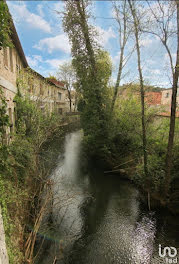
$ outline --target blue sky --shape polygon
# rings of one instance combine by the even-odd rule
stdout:
[[[63,1],[8,1],[8,5],[14,21],[20,40],[29,64],[29,66],[44,76],[48,76],[50,74],[55,75],[59,65],[71,59],[70,50],[70,44],[67,36],[63,31],[60,15],[59,15],[53,10],[62,11],[63,9]],[[141,44],[142,64],[145,82],[149,84],[168,88],[171,86],[169,78],[170,78],[170,71],[168,68],[168,58],[165,50],[162,46],[157,38],[149,35],[143,35],[141,39]],[[116,70],[118,65],[120,52],[118,36],[117,25],[114,19],[105,19],[113,16],[112,2],[108,1],[93,1],[91,8],[95,18],[91,21],[99,33],[98,41],[110,54],[113,64],[113,70],[112,81],[115,82],[116,74]],[[124,77],[121,82],[121,84],[133,81],[138,82],[137,62],[136,53],[135,51],[124,69]],[[171,50],[174,58],[175,57],[176,47],[176,39],[171,39]],[[126,48],[126,52],[132,48],[134,44],[133,38],[131,38]]]

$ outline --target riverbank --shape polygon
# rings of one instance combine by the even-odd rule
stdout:
[[[115,174],[122,179],[125,179],[129,181],[135,185],[140,190],[141,194],[141,198],[148,208],[150,207],[151,210],[163,210],[165,209],[174,215],[178,215],[179,217],[179,178],[176,177],[173,181],[171,187],[170,195],[170,199],[166,200],[162,194],[162,193],[158,192],[154,190],[150,191],[150,193],[143,183],[144,182],[138,181],[135,176],[136,172],[133,168],[136,168],[136,164],[132,163],[132,164],[130,163],[134,161],[134,159],[131,160],[131,155],[129,160],[129,157],[128,159],[130,162],[121,162],[121,166],[116,166],[104,172],[107,176],[110,173]],[[124,167],[126,164],[130,167],[126,170]],[[119,169],[118,167],[123,167],[121,168]]]
[[[141,263],[160,264],[161,260],[158,254],[158,244],[179,247],[178,232],[178,223],[177,218],[168,213],[168,211],[152,210],[149,212],[147,206],[141,200],[140,188],[138,188],[128,180],[122,180],[118,175],[110,174],[106,174],[94,164],[83,161],[84,155],[82,148],[81,142],[82,134],[77,131],[72,133],[67,133],[65,137],[63,151],[60,155],[55,169],[52,172],[49,179],[55,183],[53,189],[53,202],[51,214],[51,221],[48,226],[44,224],[38,234],[39,241],[43,242],[41,253],[36,261],[39,264],[47,264],[55,262],[62,264],[95,264],[102,263],[106,264],[113,263]]]
[[[3,146],[3,155],[1,158],[4,162],[1,168],[2,174],[0,174],[0,201],[2,208],[2,213],[6,238],[6,242],[9,259],[10,264],[19,263],[29,263],[28,260],[31,261],[33,257],[33,251],[35,243],[34,236],[37,230],[34,233],[34,225],[37,229],[36,222],[40,213],[42,206],[41,202],[44,188],[49,188],[47,177],[56,164],[56,160],[59,154],[59,148],[56,146],[60,146],[66,133],[79,127],[79,122],[74,122],[68,118],[63,120],[55,118],[53,122],[48,122],[47,127],[45,130],[46,135],[43,140],[42,131],[38,131],[38,135],[30,137],[23,134],[16,134],[11,144]]]

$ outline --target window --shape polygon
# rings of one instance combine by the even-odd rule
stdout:
[[[12,110],[10,107],[8,110],[10,125],[10,133],[13,133],[13,119]]]
[[[28,89],[31,94],[33,91],[34,86],[33,82],[33,78],[31,77],[29,77],[28,80]]]
[[[4,66],[8,67],[8,57],[7,48],[4,47],[3,49],[4,57]]]
[[[62,99],[62,95],[59,91],[58,93],[58,99],[61,100]]]
[[[13,122],[12,113],[12,109],[10,108],[9,107],[8,111],[10,124],[14,123]]]
[[[62,110],[63,112],[62,108],[58,108],[58,113],[61,114],[62,114]]]
[[[169,93],[166,93],[165,96],[165,98],[169,98]]]
[[[10,69],[12,73],[13,71],[13,49],[11,48],[9,48],[9,52],[10,62]]]
[[[44,84],[40,83],[40,95],[43,95],[43,85]]]
[[[20,62],[17,52],[16,54],[16,71],[19,75],[20,71]]]

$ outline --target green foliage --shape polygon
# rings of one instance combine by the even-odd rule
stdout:
[[[68,89],[70,90],[72,89],[74,84],[76,80],[75,72],[71,62],[65,62],[64,64],[60,65],[58,70],[57,73],[58,79],[62,81],[67,84]]]
[[[16,247],[14,243],[13,244],[12,239],[15,235],[15,231],[17,227],[16,228],[15,223],[13,220],[14,215],[16,210],[18,206],[17,207],[17,202],[18,202],[25,197],[21,197],[21,192],[18,193],[18,197],[17,198],[16,188],[14,188],[14,183],[13,181],[9,181],[5,176],[0,174],[0,199],[1,211],[3,219],[4,228],[6,236],[6,242],[9,259],[9,264],[20,263],[22,260],[23,256],[18,247]],[[13,215],[10,215],[10,213],[13,214]]]
[[[61,118],[55,113],[50,114],[40,110],[38,102],[31,102],[28,97],[22,97],[19,91],[15,98],[16,104],[16,132],[10,145],[7,145],[0,141],[0,203],[2,210],[9,258],[10,260],[10,264],[18,263],[22,263],[23,256],[21,246],[23,242],[23,233],[25,222],[29,216],[25,215],[30,211],[29,205],[31,205],[37,189],[34,189],[34,184],[41,179],[41,173],[39,169],[39,154],[43,145],[48,139],[52,137],[55,132],[59,130],[59,126],[61,122]],[[3,96],[2,96],[0,112],[1,135],[5,131],[4,127],[8,126],[7,105]]]
[[[7,109],[6,111],[7,105],[6,100],[0,87],[0,138],[3,139],[3,137],[6,131],[6,127],[9,126],[9,118],[7,114]]]
[[[116,129],[117,129],[118,133],[121,133],[121,138],[128,138],[131,146],[130,149],[135,150],[136,147],[141,145],[141,121],[140,117],[141,113],[140,105],[138,100],[135,96],[129,95],[128,98],[124,99],[123,98],[117,102],[118,104],[119,105],[115,108],[115,112],[118,125]]]
[[[4,1],[0,1],[0,48],[3,47],[13,47],[10,37],[11,31],[11,18],[8,9],[7,5]]]
[[[37,106],[30,101],[28,97],[25,97],[25,98],[20,95],[16,95],[15,99],[16,103],[16,114],[17,118],[16,119],[16,125],[17,133],[25,134],[27,136],[31,136],[35,131],[36,121],[37,121],[36,119],[38,115],[37,113],[36,115],[36,111],[38,111]]]
[[[48,75],[50,76],[45,79],[50,80],[56,80],[57,82],[57,77],[53,75]]]
[[[84,145],[88,152],[89,156],[96,156],[104,158],[108,153],[110,142],[110,133],[109,129],[111,123],[110,112],[110,99],[108,86],[108,82],[111,75],[112,64],[108,53],[99,48],[94,39],[94,28],[90,26],[88,20],[90,16],[88,9],[88,1],[66,1],[66,13],[63,22],[65,32],[67,32],[72,45],[72,56],[73,58],[72,63],[76,73],[78,88],[82,96],[78,108],[81,112],[81,121],[84,132]]]

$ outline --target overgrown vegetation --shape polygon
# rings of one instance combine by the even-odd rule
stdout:
[[[36,221],[40,208],[40,201],[43,188],[46,183],[46,176],[49,172],[49,168],[44,167],[44,163],[40,159],[40,153],[43,148],[43,144],[53,137],[57,132],[60,137],[62,131],[61,126],[61,120],[60,116],[53,114],[43,113],[36,104],[18,94],[15,99],[16,103],[16,132],[13,136],[13,140],[9,145],[5,143],[5,138],[10,135],[6,133],[9,124],[6,112],[6,102],[1,92],[0,125],[1,138],[0,149],[1,149],[0,154],[0,204],[2,208],[2,212],[4,223],[9,259],[10,257],[10,263],[21,263],[26,260],[31,255],[27,255],[25,260],[24,258],[24,252],[26,252],[25,242],[28,235],[28,225],[33,226]],[[32,248],[33,249],[34,245],[31,245]]]
[[[137,10],[131,1],[124,1],[123,10],[127,12],[131,9],[135,30],[134,34],[136,38],[140,84],[130,86],[126,85],[123,90],[119,85],[122,77],[122,71],[124,64],[124,53],[121,52],[121,57],[116,85],[112,88],[109,82],[112,72],[112,64],[109,54],[98,45],[95,40],[96,31],[89,23],[90,16],[89,7],[89,2],[84,0],[76,1],[69,0],[65,2],[65,12],[63,20],[64,30],[68,35],[72,45],[72,67],[75,72],[75,87],[79,95],[78,109],[81,113],[81,121],[84,132],[84,147],[89,156],[107,163],[113,172],[122,172],[145,190],[150,191],[156,197],[164,204],[170,204],[175,198],[171,191],[174,183],[179,180],[178,168],[179,160],[179,122],[175,123],[176,101],[176,95],[178,79],[178,55],[176,65],[173,71],[173,79],[172,116],[171,120],[157,117],[158,111],[162,113],[163,109],[149,107],[145,101],[145,92],[150,89],[145,87],[140,64],[140,52],[139,37],[141,33],[140,20],[137,16]],[[14,135],[10,135],[6,101],[1,91],[0,96],[1,103],[0,108],[0,201],[3,216],[10,263],[20,263],[24,261],[32,262],[35,239],[42,214],[40,202],[42,191],[46,183],[45,177],[49,171],[41,163],[40,155],[44,144],[57,133],[61,134],[61,118],[54,113],[50,114],[46,111],[41,111],[38,104],[29,100],[28,96],[21,95],[19,91],[15,98],[16,106],[16,119]],[[0,37],[0,48],[10,46],[10,17],[6,6],[1,0],[0,5],[0,22],[1,26]],[[127,32],[128,15],[124,13],[123,43],[121,41],[121,49],[125,49],[126,41],[126,34],[133,34],[131,26]],[[167,148],[170,144],[169,166],[166,167],[168,157]],[[166,200],[166,195],[170,191],[170,201]],[[27,225],[34,226],[35,233]],[[179,8],[177,0],[178,14],[179,18]],[[52,75],[49,79],[56,79]],[[63,77],[67,85],[68,80]],[[116,5],[116,11],[120,11]]]
[[[89,14],[88,13],[88,2],[84,1],[66,1],[66,13],[63,20],[64,29],[67,33],[72,44],[72,53],[73,59],[72,63],[76,73],[78,88],[82,94],[82,98],[80,103],[83,108],[81,112],[81,120],[84,132],[84,144],[90,156],[98,156],[105,157],[108,153],[110,135],[109,130],[111,120],[109,113],[110,103],[107,84],[111,73],[111,62],[109,56],[106,52],[99,48],[94,39],[94,30],[88,23]]]
[[[11,31],[11,18],[9,13],[8,8],[5,2],[4,1],[0,1],[0,26],[1,24],[0,31],[0,50],[3,47],[12,47],[13,45],[10,37]]]
[[[175,144],[173,145],[176,105],[176,85],[178,81],[178,54],[175,70],[175,84],[173,87],[172,105],[169,134],[169,122],[161,117],[157,118],[158,110],[162,113],[163,109],[153,108],[146,103],[145,95],[146,91],[157,90],[150,87],[146,88],[143,75],[141,64],[142,59],[140,47],[140,38],[143,31],[143,22],[148,20],[148,15],[146,15],[143,8],[137,8],[138,4],[129,0],[120,5],[114,5],[115,13],[119,28],[120,48],[120,59],[116,84],[113,91],[109,85],[109,81],[111,74],[111,65],[108,53],[103,50],[95,41],[95,30],[90,24],[90,17],[89,1],[82,0],[80,1],[66,1],[63,23],[65,31],[68,35],[72,45],[72,63],[77,77],[78,89],[81,95],[78,105],[78,109],[81,113],[82,126],[84,130],[84,144],[88,154],[90,156],[107,161],[114,171],[120,171],[120,168],[125,168],[126,174],[131,175],[134,182],[140,184],[148,193],[148,201],[150,204],[150,193],[156,193],[162,203],[170,203],[167,197],[169,190],[171,195],[171,178],[177,177],[175,158],[178,154],[178,139],[175,135]],[[125,64],[123,52],[128,38],[133,35],[135,39],[135,45],[137,53],[139,77],[139,85],[133,85],[129,95],[124,92],[128,89],[127,84],[123,92],[119,86],[122,76],[122,71]],[[152,17],[152,23],[157,27],[167,30],[166,34],[161,33],[161,38],[166,46],[169,37],[177,32],[167,24],[169,20],[174,19],[174,14],[178,13],[178,1],[172,4],[172,13],[164,14],[165,4],[158,1],[159,6],[158,11],[160,10],[165,20],[157,19],[155,13]],[[167,150],[167,141],[172,143],[170,146],[170,154]],[[166,23],[166,26],[161,27],[161,23]],[[168,164],[167,160],[171,161],[170,166],[165,164]],[[132,48],[129,57],[134,50]],[[179,19],[176,18],[177,25]],[[163,40],[163,36],[168,38]],[[175,133],[177,136],[177,127]],[[171,164],[173,158],[173,167]],[[120,164],[126,164],[121,167]]]

